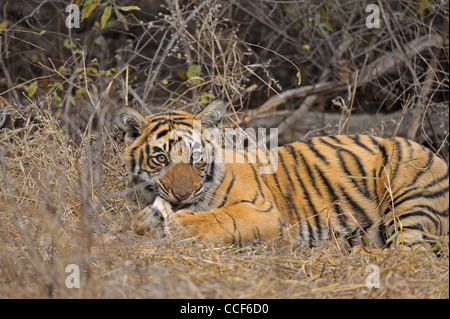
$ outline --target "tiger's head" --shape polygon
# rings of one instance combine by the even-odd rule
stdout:
[[[145,201],[152,202],[157,195],[171,203],[175,207],[186,207],[202,200],[206,191],[221,180],[222,176],[221,165],[214,162],[214,155],[215,149],[213,141],[205,137],[204,130],[215,128],[224,115],[226,110],[225,104],[220,101],[214,101],[196,115],[183,111],[170,111],[154,115],[144,116],[134,109],[127,107],[120,108],[116,115],[115,122],[125,135],[125,141],[128,145],[125,152],[125,156],[131,176],[131,181],[142,192]]]

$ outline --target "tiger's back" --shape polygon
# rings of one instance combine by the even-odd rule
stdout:
[[[448,167],[444,161],[436,156],[429,150],[407,139],[398,138],[394,140],[361,135],[339,136],[315,137],[305,142],[297,142],[278,149],[279,167],[275,174],[262,176],[271,186],[272,192],[278,192],[283,200],[283,211],[290,224],[297,224],[298,235],[301,241],[312,244],[343,233],[352,244],[362,234],[378,247],[383,247],[387,239],[399,229],[409,230],[402,239],[412,245],[420,243],[427,238],[426,234],[441,235],[448,233]]]

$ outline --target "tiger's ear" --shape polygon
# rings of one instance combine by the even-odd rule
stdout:
[[[215,100],[205,107],[203,110],[196,114],[195,119],[199,119],[205,127],[215,127],[224,116],[226,112],[226,106],[224,102],[219,100]]]
[[[128,144],[133,141],[141,135],[144,127],[149,124],[148,120],[141,114],[137,111],[129,107],[121,107],[117,112],[115,116],[115,123],[118,128],[124,132],[125,136],[125,140]]]

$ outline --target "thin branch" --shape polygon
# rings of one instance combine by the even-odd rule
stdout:
[[[443,45],[444,39],[439,35],[436,34],[431,36],[427,35],[412,41],[405,46],[404,55],[397,50],[381,57],[369,64],[361,75],[357,83],[358,88],[381,76],[388,72],[396,65],[404,64],[406,59],[410,58],[416,54],[432,47],[439,47]],[[267,112],[271,111],[280,105],[292,99],[296,99],[308,96],[328,92],[326,93],[341,91],[346,89],[348,85],[345,79],[340,81],[336,81],[321,83],[314,85],[304,86],[282,92],[278,95],[274,95],[258,108],[249,112],[249,114],[240,121],[239,124],[249,124],[253,118]],[[305,103],[294,113],[301,115],[308,110],[306,103]],[[291,122],[294,117],[290,116]],[[297,120],[300,117],[294,116]]]

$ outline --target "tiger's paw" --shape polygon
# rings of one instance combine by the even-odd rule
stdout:
[[[204,237],[204,232],[202,229],[202,223],[198,219],[195,213],[191,211],[180,211],[170,216],[167,224],[172,233],[176,234],[184,238],[193,237]]]
[[[148,233],[158,233],[164,236],[169,235],[170,231],[167,227],[167,221],[173,213],[172,208],[168,202],[159,197],[157,197],[152,205],[146,207],[136,214],[133,219],[133,224],[135,233],[142,236]]]

